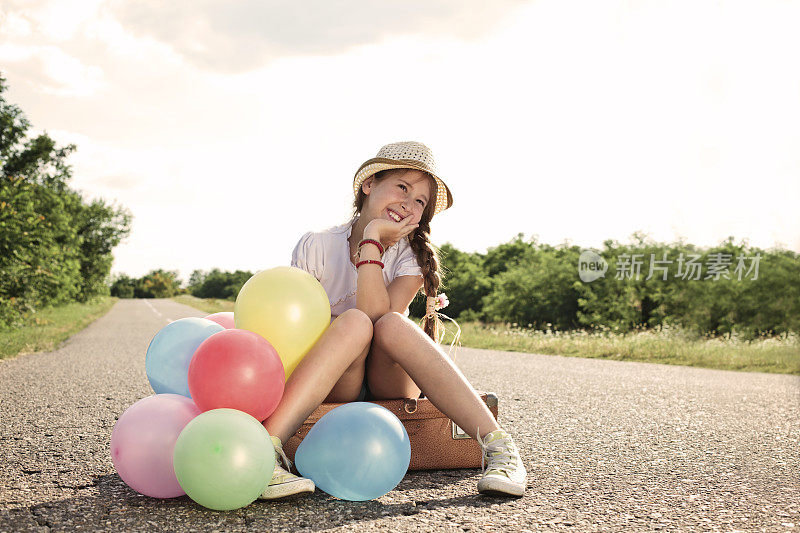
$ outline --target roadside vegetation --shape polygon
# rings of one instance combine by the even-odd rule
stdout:
[[[175,301],[187,305],[205,312],[209,314],[220,312],[233,312],[234,308],[234,301],[211,298],[207,299],[199,298],[188,294],[184,294],[171,298]]]
[[[477,322],[461,322],[461,345],[476,348],[627,361],[647,362],[739,371],[777,373],[800,375],[800,341],[797,334],[763,337],[750,340],[741,339],[738,335],[726,336],[697,335],[675,327],[666,327],[647,330],[642,329],[624,333],[616,333],[607,329],[590,332],[584,330],[563,332],[548,330],[542,331],[511,324],[484,324]],[[455,328],[450,326],[442,344],[450,346]]]
[[[127,210],[99,199],[88,200],[78,191],[71,188],[72,170],[66,158],[76,149],[76,145],[58,146],[46,132],[32,136],[31,125],[20,108],[5,100],[6,82],[0,74],[0,333],[36,325],[36,321],[51,312],[44,310],[61,305],[67,305],[66,313],[73,317],[82,307],[73,303],[89,304],[87,309],[96,309],[90,302],[96,298],[109,295],[108,277],[113,258],[112,251],[129,232],[132,217]]]
[[[118,298],[109,297],[98,297],[85,302],[73,302],[54,307],[45,308],[28,317],[26,324],[10,329],[0,330],[0,360],[18,355],[42,351],[51,351],[57,348],[65,340],[108,312]]]

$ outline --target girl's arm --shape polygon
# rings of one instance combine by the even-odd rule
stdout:
[[[370,263],[360,266],[357,270],[357,284],[356,307],[365,313],[375,323],[380,317],[389,312],[390,304],[390,298],[386,287],[384,283],[383,270],[379,265]],[[379,249],[373,244],[364,244],[361,249],[357,262],[370,259],[381,260]],[[380,231],[367,227],[364,232],[363,239],[374,239],[380,242]]]

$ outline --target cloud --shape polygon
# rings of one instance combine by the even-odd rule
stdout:
[[[66,97],[80,97],[93,96],[107,86],[102,68],[86,60],[86,54],[71,51],[62,46],[64,41],[81,35],[94,16],[97,0],[78,2],[70,2],[62,0],[17,2],[8,0],[0,8],[0,61],[5,72],[12,71],[38,93]]]
[[[87,24],[95,17],[98,7],[102,0],[5,0],[0,8],[0,26],[3,38],[32,36],[37,37],[44,35],[48,40],[63,41],[81,33]]]
[[[68,54],[56,46],[20,46],[9,44],[2,44],[0,48],[0,60],[6,68],[11,68],[31,85],[37,92],[59,96],[73,97],[78,96],[83,97],[93,95],[106,86],[102,69],[95,65],[86,64],[79,59]]]
[[[29,37],[33,32],[31,23],[24,15],[17,13],[10,13],[3,11],[5,12],[0,13],[0,28],[6,38],[13,37]]]
[[[378,43],[386,38],[402,35],[447,36],[467,40],[476,39],[491,32],[523,2],[516,0],[496,0],[492,2],[473,0],[351,0],[336,2],[313,0],[304,2],[243,0],[222,3],[209,0],[163,2],[159,0],[118,0],[109,9],[127,30],[141,36],[147,36],[168,44],[194,64],[207,69],[226,72],[239,72],[259,68],[272,59],[289,56],[339,54],[352,47]],[[395,65],[399,72],[413,72],[413,65]]]

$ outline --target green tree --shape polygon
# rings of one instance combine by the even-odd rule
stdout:
[[[676,324],[700,334],[731,335],[735,332],[747,339],[758,335],[781,334],[800,331],[800,254],[785,250],[762,251],[734,241],[732,237],[711,248],[703,249],[681,242],[667,244],[654,242],[641,232],[634,232],[630,244],[623,245],[611,240],[606,241],[601,254],[609,265],[605,275],[591,282],[582,282],[578,275],[579,247],[563,245],[556,247],[524,242],[520,233],[515,240],[490,249],[485,255],[464,253],[447,244],[441,248],[445,274],[442,289],[447,291],[451,303],[445,313],[456,318],[543,325],[549,322],[557,329],[606,327],[619,332]],[[419,316],[424,312],[424,297],[418,296],[412,303],[412,313]],[[745,272],[759,256],[758,279],[752,279],[756,272]],[[737,272],[739,258],[743,259],[744,272]],[[689,268],[690,259],[696,263],[694,271]],[[719,275],[711,269],[715,264]]]
[[[471,317],[481,317],[483,312],[483,298],[492,291],[492,284],[486,269],[484,256],[477,253],[464,253],[447,244],[441,248],[445,255],[445,264],[449,275],[445,283],[449,302],[448,308],[442,312],[452,317],[460,317],[465,311],[471,311]]]
[[[121,298],[133,298],[134,296],[135,288],[137,280],[124,274],[121,274],[112,278],[112,283],[110,289],[110,295]]]
[[[194,292],[203,282],[207,273],[199,269],[195,269],[191,274],[187,284],[187,289],[190,294],[194,294]]]
[[[800,332],[800,255],[790,250],[775,250],[766,252],[758,249],[748,251],[748,256],[753,257],[760,253],[758,277],[754,279],[754,272],[741,281],[742,289],[737,295],[737,305],[734,318],[740,331],[748,338],[764,334],[784,334],[790,332]]]
[[[106,204],[103,200],[96,199],[88,204],[81,204],[80,208],[74,217],[77,233],[80,239],[80,261],[81,283],[79,291],[79,299],[83,301],[95,296],[108,293],[108,287],[105,282],[113,261],[112,251],[129,232],[131,220],[131,214],[124,208]]]
[[[556,329],[571,329],[577,326],[578,299],[579,295],[575,285],[579,282],[577,268],[579,252],[577,247],[563,246],[556,248],[545,246],[535,251],[526,253],[527,259],[516,262],[507,270],[497,275],[493,282],[493,290],[484,299],[483,311],[487,319],[492,321],[515,322],[519,324],[531,324],[540,329],[545,329],[548,322]]]
[[[524,234],[519,232],[514,239],[506,243],[501,244],[496,247],[490,247],[483,259],[483,267],[489,277],[493,277],[509,269],[515,265],[522,263],[527,259],[531,251],[536,245],[535,239],[532,238],[530,242],[523,241]]]
[[[80,194],[68,187],[72,169],[65,160],[75,149],[74,144],[59,148],[46,132],[30,139],[27,134],[31,126],[20,108],[5,101],[6,80],[0,75],[0,327],[17,323],[24,314],[44,306],[57,304],[76,299],[84,300],[107,291],[104,281],[110,269],[111,251],[129,231],[130,215],[124,209],[107,205],[101,200],[86,204]]]
[[[253,274],[249,271],[244,271],[238,270],[234,272],[227,272],[216,268],[206,274],[198,273],[196,277],[194,271],[190,280],[191,292],[195,297],[206,298],[214,298],[235,300],[241,288],[244,284]]]
[[[73,299],[79,294],[80,268],[79,238],[74,230],[70,213],[81,201],[76,195],[65,192],[60,193],[49,187],[17,177],[1,177],[0,183],[0,269],[0,322],[10,325],[24,313],[49,304],[59,304]]]
[[[579,324],[592,327],[603,326],[621,332],[626,332],[638,327],[653,327],[662,324],[667,314],[667,301],[669,294],[673,293],[678,285],[685,287],[685,282],[675,279],[676,259],[680,250],[674,250],[663,244],[650,241],[638,232],[633,235],[634,244],[621,245],[615,241],[606,241],[601,255],[609,265],[605,275],[593,281],[577,283],[579,309],[577,316]],[[667,268],[666,281],[662,271],[657,269],[663,265]]]
[[[134,296],[137,298],[168,298],[173,296],[180,290],[180,284],[177,271],[168,271],[161,269],[151,271],[136,282],[134,289]]]

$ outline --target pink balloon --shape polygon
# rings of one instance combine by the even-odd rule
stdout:
[[[175,442],[185,426],[201,412],[190,398],[177,394],[165,393],[147,397],[131,405],[119,418],[112,432],[110,444],[112,463],[123,481],[134,490],[147,496],[158,498],[171,498],[184,495],[185,491],[180,487],[173,469],[173,453]]]
[[[217,313],[211,314],[205,317],[207,319],[217,323],[227,329],[235,329],[234,320],[234,312],[219,312]]]

